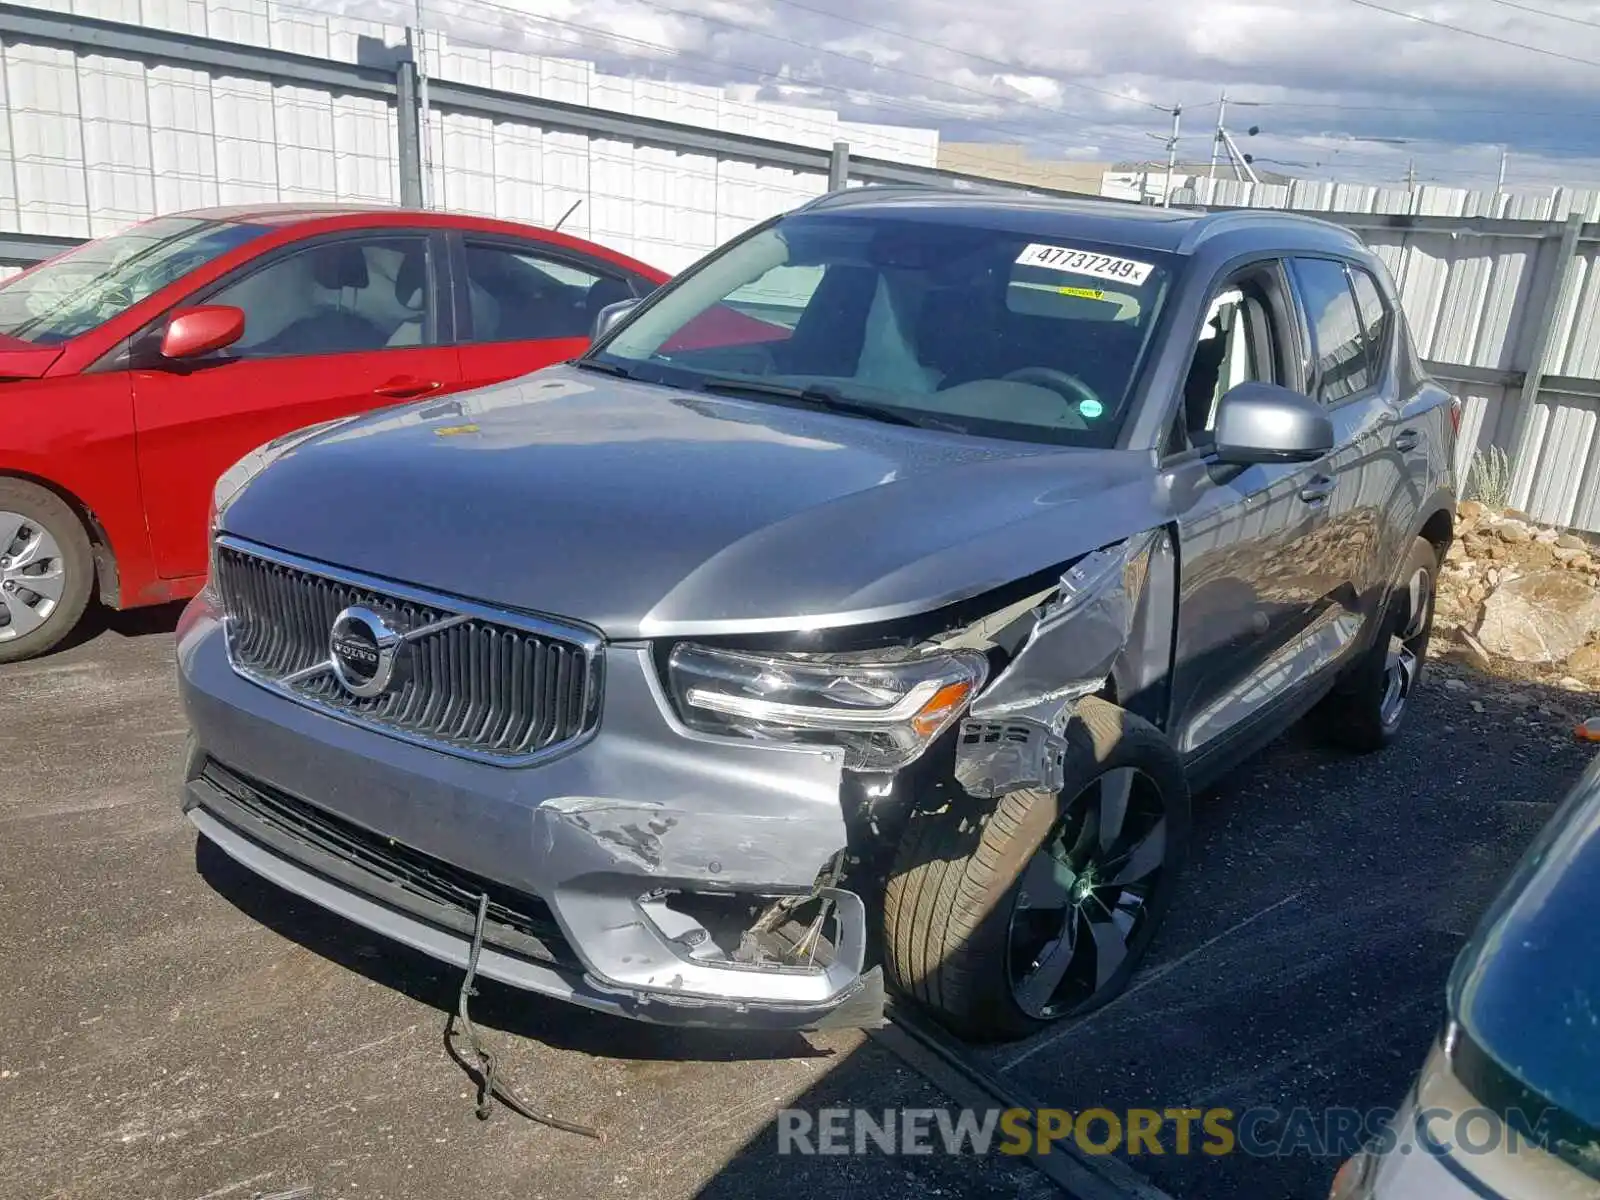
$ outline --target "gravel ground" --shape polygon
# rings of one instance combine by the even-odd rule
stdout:
[[[1275,1109],[1395,1106],[1400,1102],[1443,1019],[1443,987],[1455,955],[1500,884],[1592,756],[1572,735],[1568,713],[1600,698],[1491,679],[1448,664],[1432,664],[1403,738],[1383,753],[1365,759],[1324,748],[1299,728],[1196,801],[1196,839],[1179,899],[1131,991],[1084,1021],[984,1056],[1003,1078],[1044,1104],[1078,1111],[1090,1107]],[[1279,1159],[1169,1155],[1143,1155],[1133,1164],[1162,1188],[1191,1200],[1273,1196],[1322,1200],[1340,1160],[1297,1154]]]
[[[184,728],[173,691],[172,610],[123,617],[62,654],[0,670],[0,976],[9,982],[0,1016],[0,1199],[170,1197],[174,1200],[631,1195],[1046,1196],[1044,1179],[1011,1159],[778,1158],[772,1124],[776,1107],[944,1105],[943,1098],[873,1041],[854,1034],[756,1039],[653,1030],[523,998],[489,986],[475,1011],[513,1079],[559,1114],[605,1127],[606,1146],[531,1126],[506,1113],[475,1121],[466,1078],[444,1053],[440,1035],[457,976],[303,905],[206,852],[177,812],[175,782]],[[1404,1089],[1438,1021],[1441,986],[1450,960],[1487,898],[1587,759],[1557,719],[1481,680],[1446,686],[1436,673],[1403,745],[1370,761],[1347,760],[1292,735],[1198,805],[1198,844],[1180,904],[1132,994],[1081,1024],[984,1058],[1042,1103],[1072,1108],[1393,1103]],[[1333,1161],[1254,1159],[1143,1158],[1138,1167],[1181,1196],[1322,1196]]]
[[[863,1035],[732,1037],[656,1029],[580,1012],[486,984],[473,1013],[515,1084],[559,1114],[606,1129],[606,1145],[537,1127],[501,1110],[486,1124],[474,1119],[470,1080],[444,1053],[441,1031],[460,976],[301,903],[207,851],[178,812],[176,782],[184,731],[175,695],[170,610],[129,618],[69,651],[0,671],[0,978],[6,981],[0,1025],[0,1199],[169,1200],[304,1200],[337,1197],[495,1198],[766,1196],[789,1187],[817,1196],[1048,1196],[1044,1178],[1014,1159],[779,1158],[772,1121],[778,1106],[944,1106],[945,1099]]]

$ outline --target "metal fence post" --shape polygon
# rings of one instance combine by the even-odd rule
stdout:
[[[828,187],[830,191],[844,190],[849,184],[849,143],[842,141],[835,141],[829,158]]]
[[[1513,473],[1512,506],[1525,511],[1529,502],[1535,465],[1530,454],[1535,406],[1544,379],[1546,362],[1551,346],[1559,304],[1571,281],[1577,262],[1577,249],[1584,222],[1581,212],[1568,215],[1560,233],[1555,263],[1543,292],[1531,298],[1532,342],[1530,346],[1511,436],[1511,460]]]
[[[422,208],[424,199],[416,65],[409,51],[396,65],[399,192],[402,207]]]

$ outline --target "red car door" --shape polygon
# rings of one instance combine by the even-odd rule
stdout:
[[[146,518],[157,568],[164,579],[204,575],[208,561],[206,517],[215,480],[233,463],[264,442],[310,424],[452,390],[461,385],[459,364],[439,302],[445,242],[439,233],[382,228],[316,238],[272,252],[186,300],[184,305],[230,305],[244,312],[244,333],[234,345],[189,362],[168,362],[135,345],[133,391],[138,463]],[[144,339],[158,346],[165,318]]]
[[[467,386],[480,386],[510,378],[577,356],[588,347],[598,312],[611,303],[648,294],[655,284],[594,257],[531,239],[468,232],[459,239],[457,311],[462,318],[458,347],[463,378]]]

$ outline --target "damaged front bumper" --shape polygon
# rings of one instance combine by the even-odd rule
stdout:
[[[606,646],[604,718],[593,739],[538,767],[508,768],[461,758],[332,718],[238,676],[228,662],[219,615],[208,593],[190,604],[178,631],[180,690],[193,734],[183,785],[184,812],[205,837],[246,868],[356,923],[444,962],[465,967],[479,896],[491,902],[479,973],[516,987],[612,1013],[661,1023],[768,1028],[870,1027],[882,1021],[883,991],[879,970],[866,971],[867,916],[863,902],[825,873],[847,846],[838,752],[700,738],[675,721],[645,647]],[[792,910],[817,922],[796,942],[773,917]]]

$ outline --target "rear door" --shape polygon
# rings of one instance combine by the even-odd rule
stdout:
[[[1172,694],[1174,739],[1185,756],[1196,756],[1241,724],[1263,714],[1274,701],[1336,655],[1354,631],[1331,618],[1325,601],[1328,585],[1322,564],[1327,538],[1327,508],[1333,485],[1327,459],[1308,464],[1257,464],[1242,469],[1219,467],[1211,453],[1218,404],[1230,388],[1251,379],[1305,391],[1305,334],[1284,263],[1268,259],[1237,269],[1218,281],[1197,342],[1163,472],[1178,515],[1181,580]]]
[[[599,311],[610,304],[648,294],[653,285],[596,258],[537,242],[498,234],[453,233],[457,267],[456,308],[459,319],[458,346],[461,374],[467,387],[480,386],[510,378],[577,356],[588,347]]]
[[[233,346],[189,363],[164,363],[157,352],[165,317],[140,334],[134,352],[133,394],[138,460],[145,511],[157,567],[163,578],[203,575],[207,551],[206,515],[215,479],[239,458],[266,441],[314,423],[454,389],[460,382],[459,366],[443,315],[445,245],[439,233],[385,228],[315,238],[264,256],[185,300],[184,304],[237,305],[245,314],[245,335]]]

